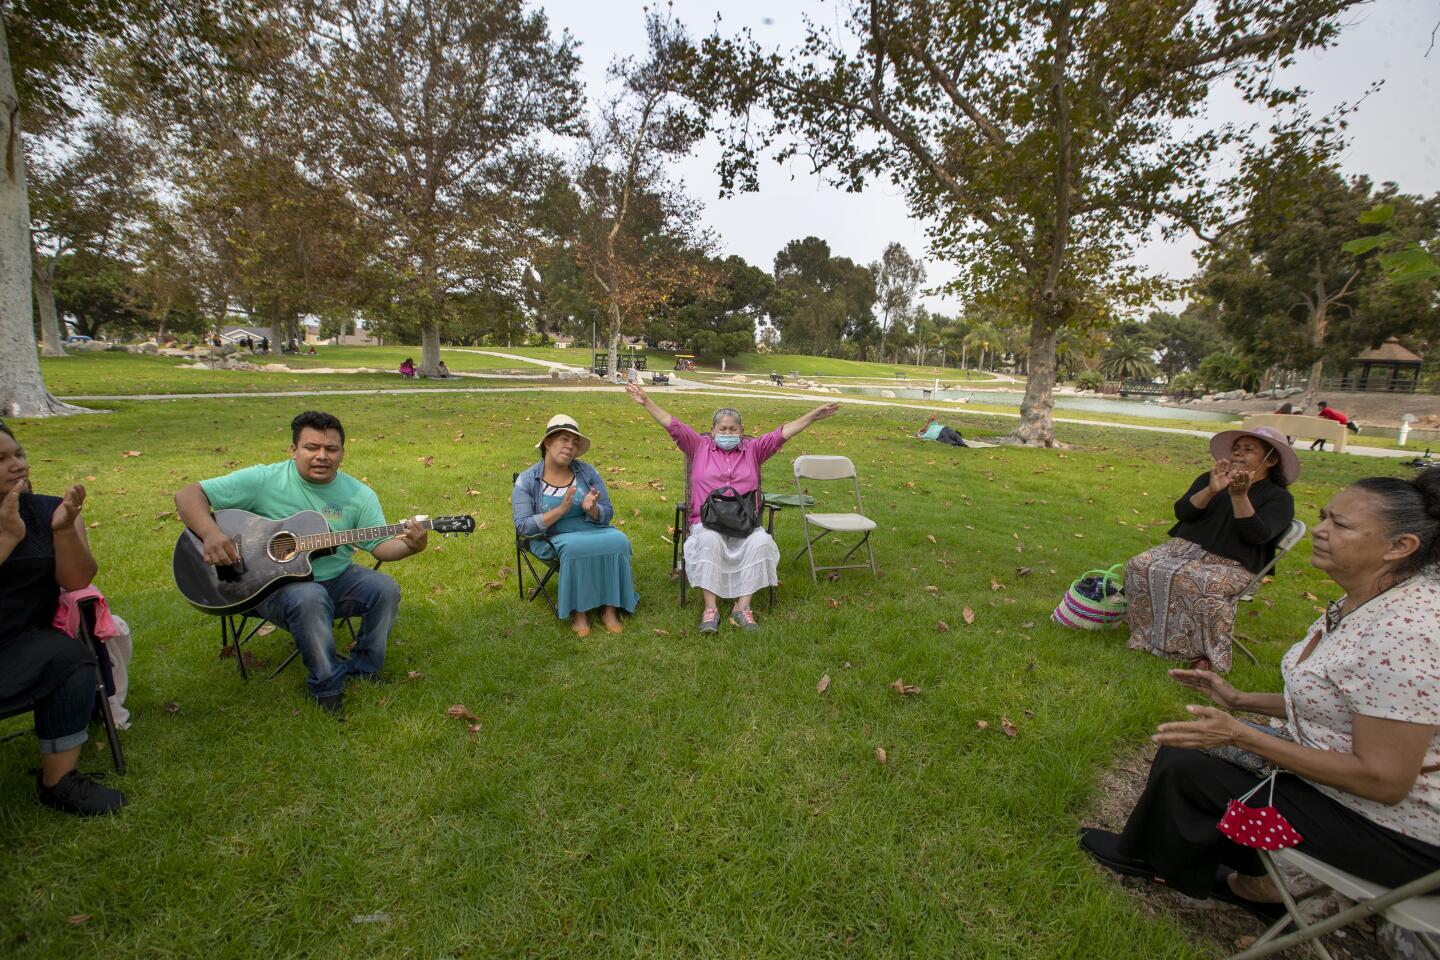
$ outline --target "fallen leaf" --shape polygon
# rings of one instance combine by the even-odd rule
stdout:
[[[479,723],[467,724],[468,735],[471,739],[475,739],[481,730],[481,726]]]
[[[1073,533],[1073,537],[1079,539],[1084,539],[1084,534],[1079,532]]]
[[[276,630],[276,625],[269,623],[267,623],[258,628],[255,632],[254,636],[264,636],[268,635]]]
[[[992,578],[990,585],[992,592],[1005,589],[1004,585],[1000,583],[996,579]]]
[[[965,606],[962,611],[962,617],[967,625],[975,623],[975,614],[971,607]]]
[[[465,435],[463,431],[458,433],[453,439],[457,442],[463,439]]]
[[[927,534],[927,540],[932,543],[937,543],[936,537],[932,534]]]
[[[895,690],[902,699],[907,695],[912,694],[917,694],[921,692],[920,687],[903,683],[903,678],[896,678],[898,679],[890,684],[890,688]]]
[[[1035,626],[1035,622],[1033,621],[1022,622],[1022,629],[1033,629]]]
[[[433,454],[428,456],[417,457],[417,461],[422,463],[426,467],[433,466],[434,458]]]
[[[928,592],[935,594],[938,594],[940,591],[938,586],[934,585],[926,585],[924,589]]]
[[[1000,719],[1001,727],[1006,736],[1010,737],[1014,737],[1018,736],[1018,730],[1011,720],[1006,716],[1002,715]]]
[[[100,521],[95,521],[87,525],[89,529],[95,529],[100,527],[101,525]]]
[[[71,926],[78,926],[83,924],[91,919],[91,915],[87,914],[78,914],[67,917],[67,924]]]
[[[168,510],[159,513],[154,516],[154,520],[163,520],[175,515],[173,511]]]
[[[1034,719],[1036,715],[1033,710],[1026,709],[1024,712],[1025,716],[1030,719]]]
[[[658,636],[667,636],[669,635],[668,631],[660,628],[654,628],[654,634]]]
[[[1320,598],[1314,594],[1306,590],[1303,595],[1305,599],[1312,601],[1316,601]]]
[[[1235,938],[1234,943],[1234,947],[1238,950],[1244,951],[1255,944],[1257,936],[1246,934]]]
[[[424,678],[423,672],[416,670],[407,671],[407,679],[412,680],[419,680]]]
[[[939,620],[937,626],[938,632],[948,632],[950,628],[949,624],[943,620]]]
[[[1270,599],[1266,598],[1259,598],[1260,602],[1268,608],[1273,609],[1274,605],[1274,601]]]
[[[826,576],[827,581],[835,582],[841,580],[841,575],[837,572],[831,572]]]
[[[828,673],[823,675],[817,683],[816,687],[817,693],[824,694],[828,689],[831,683],[831,679]]]
[[[123,455],[124,458],[128,458],[139,457],[143,454],[139,451],[125,451]]]
[[[886,764],[888,759],[887,754],[884,748],[877,746],[874,753],[876,759],[881,765]]]
[[[487,589],[498,589],[504,585],[501,581],[487,581],[485,585]]]
[[[635,508],[632,515],[637,518],[642,516],[642,512],[639,508]]]
[[[479,496],[481,492],[478,489],[470,488],[465,491],[468,496]]]
[[[990,725],[988,721],[983,719],[977,719],[976,724],[977,728],[981,730],[985,730],[989,728]]]
[[[478,723],[479,718],[463,704],[455,704],[446,709],[449,716],[472,722]]]
[[[1029,575],[1032,571],[1031,567],[1021,566],[1014,569],[1017,576],[1022,577]]]
[[[168,713],[172,715],[178,714],[180,707],[175,701],[169,701],[164,704],[163,709]]]

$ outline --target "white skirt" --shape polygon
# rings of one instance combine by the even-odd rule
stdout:
[[[721,598],[732,599],[754,594],[765,588],[778,584],[778,566],[780,552],[772,536],[764,528],[758,528],[746,539],[726,537],[697,523],[690,527],[684,546],[684,555],[687,579],[694,587],[711,592]]]

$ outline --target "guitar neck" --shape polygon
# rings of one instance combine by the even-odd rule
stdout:
[[[405,524],[400,523],[297,537],[296,549],[300,552],[308,552],[323,549],[327,549],[353,543],[388,539],[403,533]],[[434,530],[434,520],[428,519],[415,521],[428,530]]]

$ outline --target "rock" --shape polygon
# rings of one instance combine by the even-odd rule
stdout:
[[[159,348],[155,343],[146,341],[135,348],[135,352],[150,355],[155,355],[159,353]]]
[[[112,344],[114,343],[105,345],[105,350],[108,352],[130,352],[129,348],[123,344]]]
[[[231,343],[224,343],[219,347],[214,349],[215,354],[222,358],[231,356],[237,352],[237,347]]]
[[[896,394],[891,390],[885,389],[880,392],[880,397],[887,399],[896,399]]]
[[[1200,399],[1206,402],[1212,402],[1217,399],[1215,395],[1211,394],[1204,394]]]

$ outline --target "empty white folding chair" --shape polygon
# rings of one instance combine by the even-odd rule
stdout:
[[[1281,559],[1302,540],[1307,530],[1306,524],[1298,519],[1293,519],[1278,543],[1275,555],[1269,563],[1253,577],[1240,596],[1240,601],[1252,601],[1255,593],[1261,586],[1265,577],[1273,570]],[[1238,638],[1232,638],[1234,645],[1253,663],[1258,664],[1258,660],[1252,651]]]
[[[1440,934],[1440,895],[1429,895],[1440,886],[1440,869],[1392,889],[1361,879],[1290,847],[1272,852],[1258,851],[1267,872],[1282,894],[1287,915],[1274,924],[1249,948],[1233,956],[1229,960],[1258,960],[1302,943],[1308,943],[1315,954],[1325,960],[1333,960],[1319,939],[1323,935],[1378,913],[1397,926],[1413,932],[1432,958],[1440,959],[1440,950],[1433,937]],[[1316,892],[1332,889],[1357,903],[1324,919],[1313,922],[1307,919],[1281,879],[1277,863],[1309,875],[1323,885]],[[1279,935],[1292,924],[1297,928],[1288,934]]]
[[[827,455],[805,455],[795,459],[792,464],[801,506],[801,513],[806,543],[802,551],[809,559],[813,581],[818,582],[817,572],[868,567],[874,575],[876,571],[870,537],[877,524],[864,515],[856,471],[853,464],[847,457]],[[801,481],[835,481],[851,479],[856,512],[846,513],[832,513],[810,512],[805,505],[805,492]],[[830,534],[861,535],[837,565],[817,565],[813,548],[816,542]],[[866,549],[868,562],[852,564],[848,562],[862,546]]]

